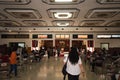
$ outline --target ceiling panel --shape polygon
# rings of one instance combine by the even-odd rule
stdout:
[[[0,4],[6,4],[10,5],[23,4],[27,4],[31,1],[29,0],[0,0]]]
[[[16,27],[21,26],[18,22],[9,20],[0,20],[0,26],[7,27],[14,27],[12,26]]]
[[[107,8],[109,9],[95,9],[89,10],[86,16],[84,17],[89,18],[109,18],[113,17],[119,13],[120,11],[120,9],[111,9]]]
[[[112,21],[107,24],[106,25],[106,26],[110,26],[119,27],[120,25],[120,20],[115,20],[117,21]]]
[[[41,18],[41,17],[40,13],[36,10],[32,9],[28,9],[14,8],[6,8],[5,11],[12,16],[16,18],[23,19],[37,19]]]
[[[62,5],[67,5],[70,4],[68,5],[73,4],[78,4],[84,1],[85,0],[42,0],[44,3],[57,5],[59,4]]]
[[[0,13],[0,20],[4,19],[8,19],[6,18],[8,17]]]
[[[55,26],[59,26],[60,28],[60,26],[64,27],[69,26],[73,26],[74,22],[75,21],[69,20],[64,20],[66,21],[63,20],[59,21],[55,20],[57,21],[53,21],[53,25]]]
[[[24,23],[28,26],[32,26],[36,27],[43,26],[47,26],[46,22],[41,20],[24,20],[23,23]]]
[[[102,20],[85,20],[81,22],[80,21],[80,26],[103,26],[103,23],[106,21]]]
[[[30,30],[38,31],[38,32],[43,30],[46,31],[55,31],[55,30],[60,32],[61,31],[76,31],[80,32],[82,30],[83,32],[88,30],[93,31],[91,30],[104,31],[109,30],[120,31],[120,0],[0,0],[0,27],[1,31],[7,30],[4,28],[11,29],[18,31],[20,27],[22,32],[23,28]],[[110,29],[113,27],[115,29]],[[100,28],[102,29],[97,29]]]
[[[98,3],[105,4],[119,4],[120,2],[120,0],[97,0]]]
[[[76,18],[78,16],[79,12],[79,10],[77,9],[67,8],[69,9],[62,8],[64,9],[57,9],[53,8],[55,9],[50,9],[48,10],[48,14],[50,18],[58,19],[69,19]],[[58,17],[59,17],[60,18],[58,18]]]

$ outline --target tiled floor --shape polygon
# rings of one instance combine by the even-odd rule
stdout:
[[[27,64],[23,67],[25,68],[20,70],[19,71],[18,75],[20,76],[16,77],[13,76],[10,78],[6,80],[63,80],[63,76],[61,72],[61,71],[63,64],[63,58],[59,58],[51,57],[50,59],[44,58],[39,62],[31,63],[32,64]],[[97,75],[89,70],[89,69],[88,65],[84,65],[84,68],[86,72],[87,80],[99,80]],[[85,80],[81,75],[80,79],[81,78],[80,80]],[[2,79],[5,80],[7,79]]]

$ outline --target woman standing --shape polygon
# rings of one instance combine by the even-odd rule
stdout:
[[[79,80],[79,76],[81,72],[82,73],[84,77],[84,72],[81,59],[79,56],[77,49],[77,48],[72,47],[67,59],[63,62],[67,62],[67,66],[66,70],[68,74],[68,80]]]

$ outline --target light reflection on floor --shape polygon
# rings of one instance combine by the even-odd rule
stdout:
[[[12,76],[12,78],[6,80],[63,80],[63,76],[61,72],[61,71],[63,64],[63,58],[59,58],[51,57],[50,59],[44,58],[39,62],[36,62],[28,64],[26,65],[25,63],[26,69],[20,70],[18,74],[20,76],[16,77]],[[98,80],[98,76],[96,76],[96,74],[92,72],[90,72],[89,67],[85,65],[84,66],[88,80]],[[85,80],[81,75],[81,79],[79,80]],[[5,80],[7,79],[2,79]]]

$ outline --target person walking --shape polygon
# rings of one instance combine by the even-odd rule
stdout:
[[[68,80],[79,80],[79,77],[81,73],[82,73],[84,77],[84,72],[81,59],[79,56],[77,49],[78,48],[72,47],[70,52],[69,53],[68,58],[65,59],[64,62],[67,63],[67,67],[66,70],[68,74]]]
[[[9,59],[10,59],[10,70],[8,75],[9,77],[12,72],[13,71],[14,71],[14,75],[17,76],[17,57],[16,50],[15,47],[12,51]]]

